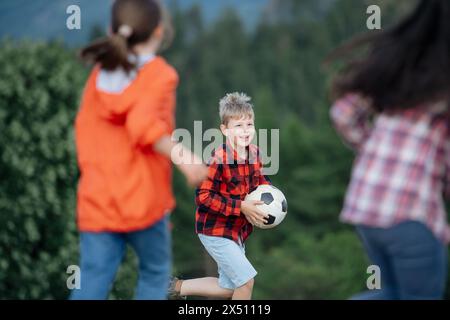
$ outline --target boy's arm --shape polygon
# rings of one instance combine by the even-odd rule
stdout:
[[[261,172],[260,178],[259,185],[270,185],[272,184],[269,178]]]
[[[241,214],[241,200],[222,196],[219,191],[221,180],[222,182],[222,164],[215,160],[209,164],[209,165],[207,178],[196,191],[196,206],[207,208],[207,211],[228,216],[237,216]]]
[[[272,184],[269,178],[265,175],[264,174],[264,170],[259,148],[257,150],[257,168],[260,172],[259,178],[258,185],[270,185]]]
[[[337,131],[347,145],[348,144],[352,149],[358,150],[362,144],[368,137],[372,129],[372,125],[370,119],[373,114],[373,110],[367,101],[366,101],[356,94],[347,94],[335,102],[331,108],[330,113],[331,119]]]

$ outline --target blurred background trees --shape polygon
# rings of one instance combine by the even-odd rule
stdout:
[[[353,155],[338,139],[328,119],[329,100],[328,89],[333,69],[326,70],[322,65],[323,59],[337,44],[355,34],[366,31],[366,2],[351,0],[271,0],[267,6],[259,23],[249,31],[243,18],[231,9],[224,11],[214,23],[205,23],[200,5],[185,10],[173,3],[171,9],[176,30],[175,44],[163,55],[178,69],[181,80],[178,92],[177,127],[192,130],[194,120],[202,120],[204,129],[218,126],[218,101],[226,92],[243,91],[252,96],[255,107],[257,128],[280,129],[280,171],[270,179],[287,195],[289,207],[288,217],[280,226],[272,230],[256,230],[247,243],[247,254],[259,273],[256,279],[254,299],[344,299],[365,288],[369,263],[352,228],[339,223],[338,218],[349,177]],[[66,299],[69,293],[66,287],[67,266],[78,263],[78,236],[75,225],[75,205],[77,173],[72,126],[85,80],[90,70],[76,59],[76,50],[61,43],[3,40],[0,52],[0,298]],[[213,275],[215,270],[194,232],[194,190],[187,188],[181,175],[175,171],[174,187],[178,205],[172,216],[173,232],[174,274],[184,278]],[[136,278],[136,258],[130,249],[119,272],[110,298],[123,299],[132,298]],[[382,7],[382,23],[385,27],[411,6],[411,1],[371,1]],[[90,35],[101,35],[102,27],[95,26]]]

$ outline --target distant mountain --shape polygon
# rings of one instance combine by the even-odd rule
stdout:
[[[85,43],[89,38],[94,26],[98,26],[106,30],[108,25],[112,0],[0,0],[0,37],[24,38],[44,40],[53,39],[60,39],[70,45],[76,46]],[[185,10],[197,3],[201,8],[206,22],[209,23],[215,20],[226,7],[234,8],[243,18],[246,27],[251,28],[255,25],[269,0],[165,0],[168,5],[176,4],[180,8]],[[66,10],[69,5],[78,5],[81,10],[81,30],[67,30],[66,21],[68,17]]]

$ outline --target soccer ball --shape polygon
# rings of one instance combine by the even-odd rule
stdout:
[[[257,206],[260,210],[269,215],[268,222],[258,226],[259,228],[264,229],[268,229],[273,228],[282,222],[285,217],[287,213],[287,201],[283,193],[277,188],[271,185],[260,185],[252,192],[248,194],[245,198],[245,200],[252,200],[263,201],[265,203]]]

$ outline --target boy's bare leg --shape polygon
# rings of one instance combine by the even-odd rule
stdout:
[[[218,278],[212,277],[206,277],[200,278],[187,280],[183,280],[181,284],[180,293],[181,296],[198,296],[216,298],[231,298],[233,295],[233,290],[221,288],[218,283]]]
[[[232,300],[251,300],[254,282],[254,281],[252,278],[251,280],[247,282],[247,283],[240,287],[235,289],[233,294],[232,296]]]

